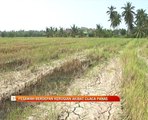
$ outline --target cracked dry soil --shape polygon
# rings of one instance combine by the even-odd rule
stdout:
[[[121,65],[118,58],[115,58],[110,61],[109,61],[107,65],[103,66],[96,66],[85,75],[83,77],[75,79],[75,81],[69,87],[67,91],[67,95],[100,95],[98,96],[105,95],[116,95],[120,96],[120,91],[122,75]],[[121,107],[121,103],[119,102],[86,102],[66,102],[64,103],[52,103],[56,105],[54,105],[54,110],[58,112],[58,116],[57,120],[120,120],[120,116],[122,113]],[[38,112],[34,112],[31,116],[26,119],[30,120],[37,120],[42,119],[47,120],[51,120],[48,115],[51,110],[49,107],[48,103],[44,104],[41,104],[36,107]]]
[[[85,76],[84,81],[83,79],[75,80],[75,82],[71,87],[73,88],[69,88],[69,94],[73,94],[70,91],[70,89],[78,88],[79,85],[80,93],[82,95],[116,95],[120,96],[120,92],[121,74],[122,76],[121,67],[118,59],[112,59],[107,66],[106,66],[100,70],[98,66],[97,66]],[[97,102],[99,103],[94,102],[86,103],[81,102],[79,103],[65,103],[64,107],[60,108],[62,109],[58,119],[61,120],[119,120],[119,119],[121,112],[121,106],[120,102]],[[81,81],[82,83],[78,82]]]

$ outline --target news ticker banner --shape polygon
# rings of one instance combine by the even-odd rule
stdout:
[[[120,97],[118,96],[11,96],[11,101],[22,102],[120,102]]]

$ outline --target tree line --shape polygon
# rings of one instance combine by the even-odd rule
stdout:
[[[12,30],[14,31],[0,31],[0,36],[3,37],[42,37],[46,36],[46,32],[42,30],[43,31],[31,30],[27,31],[23,30],[16,31]]]
[[[126,32],[128,32],[124,29],[114,29],[116,30],[107,29],[103,28],[100,24],[96,24],[96,28],[91,28],[81,27],[77,27],[75,24],[73,25],[69,28],[65,29],[61,27],[62,28],[56,28],[52,27],[46,28],[46,33],[47,37],[117,37],[126,36]]]
[[[3,37],[117,37],[126,36],[126,30],[124,29],[117,29],[113,30],[109,29],[104,29],[99,23],[98,25],[97,23],[96,28],[90,28],[82,27],[80,28],[75,25],[73,25],[69,28],[64,29],[63,27],[58,28],[54,27],[53,27],[46,28],[46,30],[38,31],[34,30],[24,31],[26,30],[14,31],[0,31],[0,36]]]
[[[128,2],[121,8],[123,11],[121,14],[116,11],[116,7],[112,6],[108,7],[107,15],[109,15],[109,20],[111,24],[109,25],[114,29],[106,29],[102,26],[99,24],[96,25],[96,28],[92,28],[80,27],[76,26],[75,24],[66,29],[62,27],[58,28],[54,27],[48,27],[44,30],[40,31],[35,30],[23,31],[25,30],[15,31],[0,31],[0,36],[3,37],[46,37],[44,36],[49,37],[132,37],[137,38],[148,37],[148,15],[144,9],[139,9],[134,12],[135,8],[135,6],[132,6],[132,3]],[[122,20],[122,17],[125,22],[127,26],[127,30],[125,29],[118,29],[118,27],[120,24]]]

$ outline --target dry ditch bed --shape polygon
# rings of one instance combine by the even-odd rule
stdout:
[[[84,71],[88,66],[92,64],[91,60],[86,58],[85,56],[80,56],[77,58],[73,57],[73,58],[69,60],[70,59],[60,61],[56,61],[52,66],[44,66],[40,67],[32,72],[30,70],[15,72],[10,73],[7,77],[8,77],[8,79],[0,81],[1,86],[0,89],[0,120],[2,120],[8,115],[4,115],[5,113],[9,113],[13,108],[20,107],[22,108],[29,104],[25,104],[10,102],[10,96],[13,95],[22,95],[20,94],[27,95],[36,95],[35,93],[42,91],[45,93],[47,87],[44,88],[44,85],[48,83],[49,85],[51,79],[55,77],[63,77],[68,75],[68,77],[71,77],[76,73]],[[49,91],[48,90],[48,94],[50,93],[55,94]],[[67,85],[71,83],[66,83]],[[41,95],[43,94],[41,93],[40,93]]]

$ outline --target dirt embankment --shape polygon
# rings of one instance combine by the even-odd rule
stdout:
[[[20,94],[27,90],[29,86],[36,84],[42,80],[43,80],[44,77],[49,76],[53,74],[55,74],[55,72],[60,72],[60,71],[64,72],[65,71],[66,73],[66,70],[70,72],[71,69],[71,71],[79,69],[85,69],[90,63],[91,65],[90,60],[86,59],[86,55],[88,51],[87,50],[84,52],[75,54],[75,55],[70,56],[65,59],[54,61],[53,63],[49,64],[42,65],[41,67],[32,68],[28,70],[18,71],[11,72],[5,73],[0,73],[0,86],[1,84],[0,91],[0,101],[10,98],[11,94],[12,95]]]

